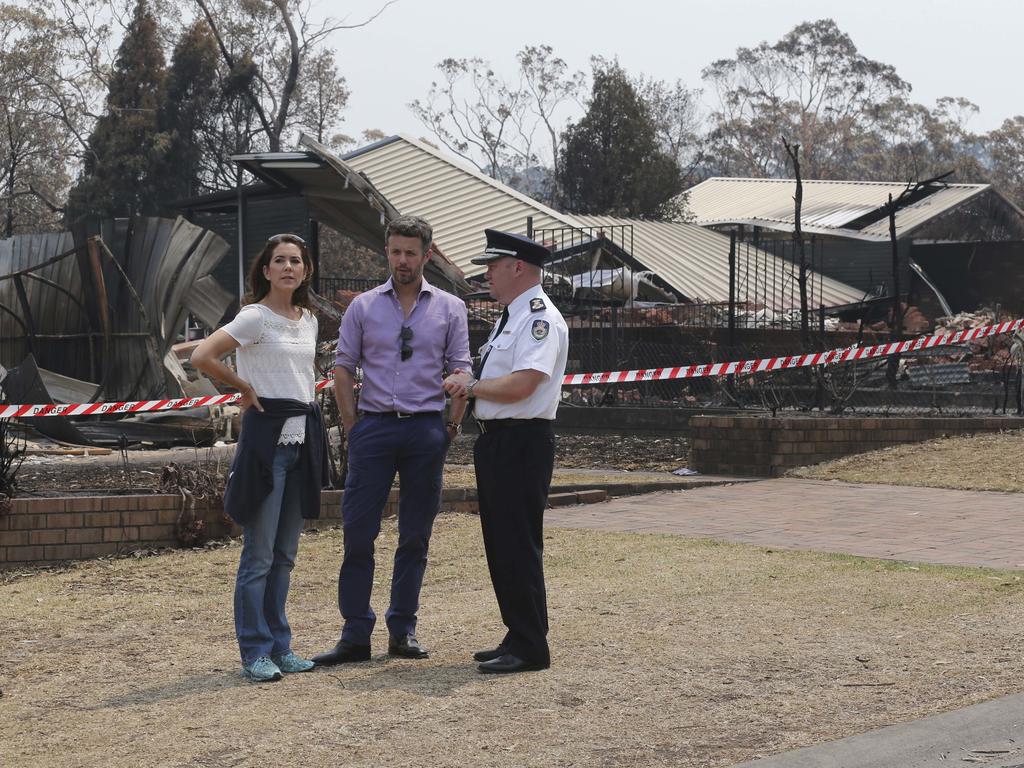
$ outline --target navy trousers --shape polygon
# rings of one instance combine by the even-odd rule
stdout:
[[[543,520],[554,464],[555,442],[553,428],[550,422],[535,421],[481,434],[474,446],[474,459],[477,481],[480,519],[488,566],[502,620],[508,631],[501,643],[504,650],[526,661],[546,667],[551,664],[547,640],[548,620],[543,565]]]
[[[408,418],[365,413],[348,435],[348,468],[342,505],[344,540],[344,556],[339,575],[338,592],[339,608],[344,621],[341,639],[358,644],[368,644],[377,618],[370,602],[375,567],[374,544],[380,530],[382,515],[396,472],[401,480],[398,521],[399,537],[394,559],[390,605],[384,617],[390,634],[396,637],[415,633],[420,591],[427,561],[428,546],[434,520],[440,507],[443,465],[449,441],[441,413],[416,414]]]

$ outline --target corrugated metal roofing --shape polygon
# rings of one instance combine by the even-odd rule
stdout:
[[[124,399],[180,394],[180,387],[161,362],[185,321],[186,303],[197,285],[206,316],[220,318],[232,300],[231,295],[204,280],[229,249],[225,240],[180,218],[175,220],[139,217],[128,221],[105,221],[99,226],[104,236],[76,249],[71,233],[17,236],[0,242],[0,363],[9,368],[20,365],[28,351],[36,354],[40,363],[56,372],[101,383],[105,397]],[[96,248],[100,279],[90,271],[90,247]],[[99,255],[112,242],[117,255]],[[19,283],[25,288],[23,304],[16,289]],[[60,258],[52,264],[36,269],[37,264]],[[109,339],[110,356],[103,357]],[[23,274],[29,270],[42,280]]]
[[[729,237],[697,226],[670,222],[655,222],[600,216],[576,216],[584,226],[596,228],[631,224],[633,235],[633,256],[693,301],[724,302],[729,299]],[[813,276],[813,283],[817,287],[820,279],[820,301],[829,307],[855,303],[863,299],[863,292],[843,283],[824,276]],[[751,257],[768,273],[777,275],[792,282],[796,280],[794,264],[764,251],[751,248]],[[755,294],[770,301],[783,298],[740,285],[738,295]],[[793,308],[781,303],[770,307],[774,312]],[[816,289],[815,300],[819,297]]]
[[[14,279],[0,280],[0,363],[9,368],[19,365],[29,352],[34,352],[42,365],[53,366],[64,358],[84,370],[89,371],[89,345],[80,339],[52,343],[39,350],[32,344],[32,337],[36,335],[50,336],[88,332],[89,321],[83,310],[68,298],[61,289],[67,290],[80,282],[79,260],[68,256],[34,272],[51,285],[28,277],[21,280],[28,308],[23,308]],[[74,249],[73,237],[70,232],[59,233],[22,235],[0,240],[0,275],[7,275],[32,268]]]
[[[532,215],[535,230],[579,226],[571,217],[561,214],[425,144],[411,137],[399,134],[342,157],[347,164],[368,176],[372,184],[382,192],[393,205],[403,213],[423,216],[433,225],[435,239],[442,251],[468,276],[484,272],[486,267],[470,264],[470,259],[481,254],[486,244],[483,229],[490,228],[525,234],[527,217]]]
[[[337,157],[325,146],[303,134],[298,141],[305,151],[236,155],[231,158],[264,181],[304,196],[315,218],[372,249],[381,248],[386,221],[397,216],[397,210],[384,194],[349,165]],[[461,272],[453,268],[445,253],[438,253],[426,267],[433,283],[449,290],[464,290],[468,287]]]
[[[486,268],[469,262],[485,248],[484,228],[525,233],[527,217],[532,215],[534,230],[620,225],[632,225],[634,234],[632,256],[685,296],[706,301],[728,301],[729,272],[728,267],[729,237],[691,224],[659,222],[562,214],[413,138],[399,134],[344,156],[345,163],[367,175],[372,183],[401,213],[421,215],[433,225],[435,240],[446,255],[469,276],[482,273]],[[861,300],[862,292],[826,277],[824,301],[829,307]],[[777,257],[763,252],[760,257],[769,262]],[[779,270],[791,269],[779,258]]]
[[[746,224],[784,231],[792,231],[795,219],[794,212],[795,179],[723,178],[716,176],[688,189],[687,204],[696,224],[703,226],[722,224]],[[899,182],[836,181],[804,180],[801,225],[806,233],[826,234],[871,241],[883,241],[889,238],[888,219],[884,217],[860,229],[849,228],[849,224],[887,204],[890,193],[895,200],[907,185]],[[896,217],[897,237],[905,237],[933,218],[962,204],[990,188],[988,184],[943,184],[928,196],[899,210]]]

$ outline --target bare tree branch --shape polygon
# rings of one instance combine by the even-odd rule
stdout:
[[[271,0],[280,13],[288,35],[290,46],[290,53],[289,64],[286,79],[281,94],[277,113],[274,120],[274,131],[271,137],[271,151],[280,151],[280,140],[288,114],[291,101],[297,83],[300,65],[299,42],[297,34],[288,11],[287,0]]]
[[[52,213],[62,214],[66,211],[66,206],[62,206],[55,202],[43,192],[35,187],[31,183],[27,189],[16,191],[13,195],[14,197],[29,196],[33,196],[42,202]]]
[[[216,41],[226,64],[231,71],[236,71],[238,64],[227,47],[222,36],[219,28],[213,17],[206,0],[195,0],[196,4],[199,6]],[[268,136],[273,133],[273,124],[268,118],[256,94],[247,87],[245,94]]]
[[[387,8],[394,4],[398,0],[388,0],[371,16],[365,20],[354,24],[334,23],[330,20],[326,20],[319,28],[308,34],[303,33],[304,47],[310,47],[323,38],[336,31],[365,27],[382,15]]]

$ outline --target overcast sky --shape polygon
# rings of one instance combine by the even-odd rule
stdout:
[[[548,44],[571,68],[589,71],[590,56],[616,57],[629,74],[643,73],[664,80],[682,79],[690,88],[701,87],[700,70],[716,59],[732,57],[739,46],[752,47],[765,40],[774,42],[800,22],[832,17],[865,56],[894,66],[898,74],[913,86],[912,98],[931,107],[940,96],[964,96],[980,106],[980,113],[968,126],[979,133],[999,126],[1005,118],[1024,113],[1020,76],[1024,71],[1024,0],[687,0],[508,0],[398,0],[367,27],[336,32],[332,41],[352,93],[341,130],[357,138],[364,129],[377,128],[389,134],[429,135],[405,105],[426,95],[440,59],[478,56],[487,59],[500,74],[514,74],[516,52],[527,44]],[[322,0],[318,11],[355,23],[373,14],[383,3],[378,0]]]

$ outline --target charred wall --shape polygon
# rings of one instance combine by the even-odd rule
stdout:
[[[927,244],[914,244],[912,255],[943,294],[954,312],[972,311],[983,306],[991,307],[997,304],[1017,317],[1024,316],[1024,241],[995,242]]]

